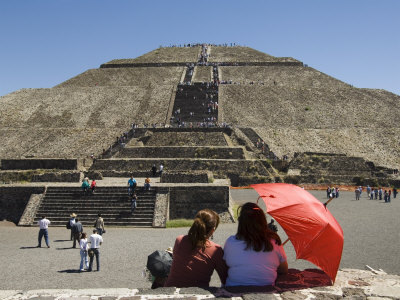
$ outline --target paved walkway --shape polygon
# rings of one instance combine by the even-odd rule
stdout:
[[[51,248],[36,248],[38,228],[25,228],[9,226],[0,226],[0,267],[2,274],[0,284],[0,290],[17,289],[27,290],[52,288],[56,289],[115,288],[145,288],[150,286],[149,282],[141,276],[141,272],[146,262],[147,255],[156,249],[164,249],[174,244],[175,237],[180,234],[187,234],[187,228],[165,229],[110,228],[104,236],[104,243],[101,249],[101,272],[84,273],[77,273],[80,258],[78,249],[71,249],[72,242],[68,240],[70,232],[63,228],[50,228]],[[349,268],[364,269],[366,264],[376,269],[380,268],[390,274],[400,274],[400,258],[397,254],[400,248],[400,240],[398,211],[400,207],[400,198],[393,199],[391,204],[386,204],[381,201],[367,200],[364,193],[360,201],[354,201],[354,192],[342,192],[340,198],[336,199],[329,204],[329,208],[341,225],[344,231],[345,239],[341,268]],[[214,235],[214,241],[221,244],[236,231],[236,224],[221,224]],[[296,261],[292,246],[288,243],[285,247],[288,257],[289,267],[301,269],[315,267],[308,262],[300,260]],[[236,202],[242,202],[250,200],[256,200],[257,196],[253,190],[232,190],[232,196]],[[325,200],[325,193],[321,191],[311,191],[321,200]],[[219,279],[214,276],[210,285],[219,286]],[[286,236],[281,228],[278,232],[284,240]],[[91,227],[84,230],[90,232]]]

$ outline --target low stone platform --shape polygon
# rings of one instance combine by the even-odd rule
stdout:
[[[278,281],[276,286],[223,288],[211,287],[206,289],[200,288],[159,288],[154,290],[148,289],[115,288],[101,289],[61,289],[23,290],[6,290],[0,291],[0,299],[44,299],[48,300],[69,299],[130,300],[153,299],[211,299],[216,298],[252,300],[265,299],[335,299],[400,299],[400,276],[387,274],[380,271],[368,271],[352,269],[344,269],[339,271],[334,286],[329,286],[329,278],[320,271],[315,269],[300,271],[290,268],[289,273]]]

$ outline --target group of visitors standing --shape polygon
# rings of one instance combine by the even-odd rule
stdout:
[[[83,231],[83,226],[75,213],[72,213],[66,225],[67,229],[70,229],[70,240],[73,240],[72,248],[76,248],[77,241],[80,249],[80,271],[92,271],[94,257],[96,257],[96,261],[97,271],[100,271],[100,255],[99,248],[103,241],[102,234],[105,233],[104,225],[104,221],[100,213],[94,224],[93,234],[87,240],[87,234]],[[44,214],[38,222],[39,227],[38,242],[38,248],[41,248],[41,242],[44,237],[47,248],[50,248],[48,229],[50,222]],[[89,255],[90,261],[87,260]]]
[[[367,195],[368,199],[373,200],[384,200],[386,204],[387,203],[390,203],[392,194],[393,194],[393,198],[396,198],[398,192],[396,187],[393,187],[393,189],[388,188],[388,189],[383,190],[382,187],[370,187],[369,184],[366,188]],[[359,187],[355,189],[355,192],[356,200],[359,200],[363,190],[363,186],[359,186]]]
[[[327,198],[339,198],[339,188],[337,187],[330,187],[328,186],[326,191],[327,195]]]

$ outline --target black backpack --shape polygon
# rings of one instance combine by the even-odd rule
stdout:
[[[67,223],[66,222],[66,227],[67,229],[71,229],[71,225],[69,219]]]

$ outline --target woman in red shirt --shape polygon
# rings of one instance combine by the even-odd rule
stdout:
[[[166,282],[165,286],[184,287],[208,287],[214,269],[216,270],[223,285],[226,281],[228,268],[223,258],[224,253],[221,246],[211,241],[210,238],[218,226],[219,222],[219,217],[217,213],[209,209],[205,209],[198,212],[190,229],[187,235],[178,236],[175,242],[173,253],[173,260],[169,276]]]

